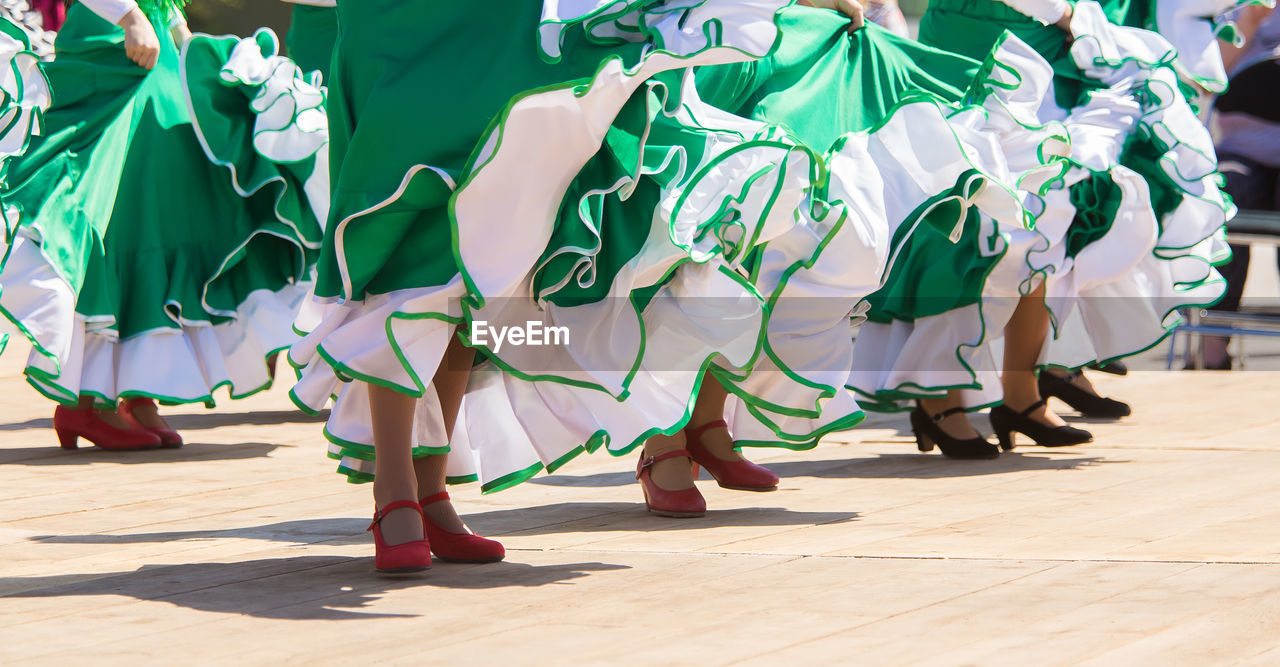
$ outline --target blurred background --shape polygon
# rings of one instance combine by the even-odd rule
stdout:
[[[275,0],[193,0],[186,11],[192,30],[216,35],[223,34],[232,34],[247,36],[260,27],[271,27],[282,39],[288,28],[291,5]]]

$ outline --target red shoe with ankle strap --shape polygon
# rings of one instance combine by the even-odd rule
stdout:
[[[428,538],[415,540],[395,545],[388,545],[382,536],[380,524],[389,512],[404,508],[416,510],[422,516],[422,509],[419,503],[411,500],[400,500],[388,504],[380,510],[375,509],[374,519],[367,530],[372,532],[375,544],[375,570],[380,573],[389,574],[404,574],[425,571],[431,567],[431,549]]]
[[[448,562],[471,563],[490,563],[502,561],[505,556],[505,548],[500,542],[471,533],[455,533],[446,530],[423,513],[424,528],[434,554],[438,559]],[[445,491],[421,499],[420,504],[424,508],[428,505],[449,499],[449,493]]]
[[[738,490],[764,492],[776,490],[780,480],[778,476],[769,469],[746,460],[730,461],[717,458],[701,441],[701,436],[708,430],[719,427],[727,428],[727,423],[723,420],[716,420],[695,428],[685,427],[686,446],[691,455],[692,460],[707,470],[722,488]]]
[[[687,489],[673,490],[662,489],[651,479],[651,469],[654,464],[667,459],[682,457],[692,460],[691,452],[681,449],[655,456],[645,457],[642,451],[635,476],[640,483],[648,511],[656,515],[677,518],[693,518],[705,516],[706,502],[696,486]]]
[[[154,407],[155,403],[150,397],[132,397],[121,400],[118,412],[126,422],[135,428],[153,433],[160,438],[162,448],[180,448],[183,444],[183,439],[175,430],[165,427],[149,427],[142,424],[133,414],[133,410],[140,405],[149,405]]]
[[[159,436],[145,430],[116,427],[103,420],[94,409],[77,410],[60,405],[55,408],[53,426],[62,448],[76,450],[78,438],[82,437],[100,448],[111,450],[142,450],[158,448],[161,443]]]

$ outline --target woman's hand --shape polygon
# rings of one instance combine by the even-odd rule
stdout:
[[[1056,21],[1055,25],[1069,34],[1071,33],[1070,26],[1074,14],[1072,5],[1068,4],[1061,18]]]
[[[850,19],[849,33],[855,31],[863,27],[864,21],[864,15],[863,6],[856,0],[798,0],[798,4],[813,7],[832,10],[844,15]]]
[[[125,31],[125,47],[127,56],[140,67],[149,70],[155,67],[160,53],[160,42],[151,23],[143,12],[137,7],[128,12],[119,24]]]

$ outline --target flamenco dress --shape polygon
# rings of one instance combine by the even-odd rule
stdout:
[[[110,410],[123,397],[147,397],[169,404],[214,402],[214,390],[226,386],[232,399],[247,396],[272,384],[265,359],[297,339],[291,326],[319,247],[322,231],[295,164],[276,163],[263,154],[242,162],[214,159],[213,153],[253,151],[252,134],[214,136],[193,132],[193,112],[184,93],[178,50],[169,33],[170,19],[181,15],[171,2],[143,3],[162,46],[157,65],[150,71],[138,67],[125,55],[123,30],[81,4],[72,5],[58,38],[56,59],[44,66],[54,100],[27,152],[9,165],[4,198],[8,215],[4,266],[0,270],[0,308],[33,344],[25,371],[29,383],[52,400],[72,406],[83,396]],[[235,114],[249,114],[249,100],[241,94]],[[242,144],[234,149],[216,144],[222,139]]]
[[[1160,343],[1179,321],[1177,309],[1217,302],[1226,286],[1214,267],[1230,257],[1222,228],[1235,209],[1221,189],[1212,142],[1188,100],[1181,78],[1191,78],[1171,43],[1156,32],[1131,26],[1142,6],[1118,0],[1076,2],[1069,33],[994,0],[933,0],[921,23],[920,41],[940,49],[977,57],[1013,35],[1052,65],[1053,83],[1023,122],[1062,128],[1071,149],[1058,159],[1062,167],[1059,177],[1030,192],[1027,204],[1038,239],[1019,248],[1010,261],[997,264],[980,299],[942,283],[926,284],[923,273],[908,273],[860,331],[852,388],[887,410],[904,408],[912,398],[940,396],[951,388],[964,390],[964,403],[973,409],[999,403],[998,361],[1003,329],[1019,298],[1044,283],[1052,328],[1039,364],[1073,369],[1130,356]],[[954,247],[913,248],[912,261],[926,266],[962,260]],[[1011,79],[1024,77],[1023,65],[1012,61],[995,63]]]

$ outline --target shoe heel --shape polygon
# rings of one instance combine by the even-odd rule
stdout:
[[[66,431],[58,430],[56,432],[61,448],[74,450],[78,448],[78,434],[73,431]]]
[[[928,436],[928,426],[920,416],[919,411],[913,411],[910,415],[910,423],[916,442],[918,450],[923,453],[931,452],[935,447],[935,443],[933,439]]]
[[[1015,446],[1014,439],[1014,432],[1010,431],[996,433],[1000,448],[1004,451],[1009,451],[1013,450]]]

